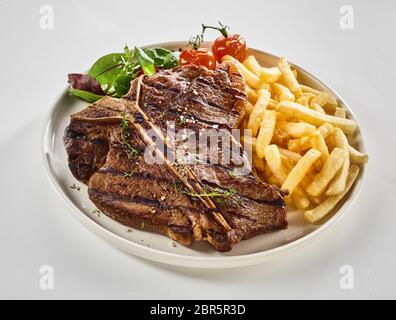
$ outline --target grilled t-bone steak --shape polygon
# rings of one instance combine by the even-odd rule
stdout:
[[[185,245],[189,245],[195,241],[206,240],[218,251],[228,251],[242,239],[247,239],[255,235],[288,227],[283,199],[284,193],[278,188],[259,181],[253,174],[240,171],[246,164],[246,155],[242,152],[239,156],[226,163],[222,160],[230,156],[222,146],[224,136],[217,136],[218,145],[207,144],[203,155],[209,157],[214,155],[220,160],[215,165],[202,160],[202,152],[190,149],[185,141],[187,136],[198,140],[202,129],[223,128],[226,136],[234,144],[239,144],[231,135],[230,130],[238,125],[242,110],[241,106],[245,98],[245,87],[240,75],[225,64],[213,71],[192,65],[166,70],[162,70],[152,76],[144,76],[134,80],[129,93],[122,100],[106,97],[71,116],[71,122],[65,133],[65,144],[68,155],[70,170],[77,179],[88,184],[89,197],[100,210],[114,219],[126,225],[162,233]],[[162,160],[152,164],[146,159],[146,154],[152,154]],[[176,140],[169,139],[167,130],[170,125],[177,134]],[[163,149],[158,148],[158,140],[165,144]],[[169,159],[170,149],[175,159]],[[178,161],[192,158],[194,161]]]

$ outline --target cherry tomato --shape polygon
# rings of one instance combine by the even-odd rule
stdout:
[[[213,43],[212,47],[212,51],[215,58],[218,62],[221,62],[221,58],[226,55],[229,55],[237,59],[238,61],[243,62],[247,55],[247,48],[245,39],[241,36],[237,34],[231,34],[233,35],[222,36],[218,37]]]
[[[216,61],[212,52],[206,48],[200,48],[196,49],[192,48],[193,49],[184,49],[181,53],[179,59],[179,65],[186,65],[191,64],[203,66],[213,70],[216,68]]]

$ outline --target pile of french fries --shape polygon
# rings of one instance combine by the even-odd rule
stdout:
[[[360,152],[351,146],[349,142],[357,128],[356,123],[347,118],[346,110],[339,105],[336,99],[329,94],[299,83],[297,79],[297,71],[293,70],[285,58],[280,58],[276,67],[267,68],[260,65],[254,56],[250,56],[242,63],[230,56],[224,56],[222,61],[236,67],[246,82],[248,100],[245,104],[245,117],[242,125],[245,131],[250,128],[251,135],[242,136],[242,143],[250,145],[253,151],[252,158],[254,169],[259,177],[265,181],[289,192],[286,198],[287,204],[303,211],[305,220],[314,223],[324,218],[350,190],[359,173],[359,167],[368,161],[368,155]]]

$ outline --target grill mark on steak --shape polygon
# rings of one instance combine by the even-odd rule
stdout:
[[[133,203],[145,205],[147,208],[147,210],[156,209],[156,213],[164,215],[166,211],[172,209],[176,209],[179,213],[183,210],[188,210],[198,212],[201,210],[194,208],[192,201],[187,200],[185,205],[182,204],[174,205],[168,201],[163,203],[159,198],[155,199],[150,197],[149,198],[150,194],[139,195],[127,194],[123,194],[117,191],[119,190],[110,191],[106,191],[103,189],[98,190],[99,189],[90,188],[91,192],[90,195],[99,196],[104,200],[111,202],[116,200],[120,200],[127,203]]]
[[[149,198],[145,198],[140,196],[135,195],[131,196],[125,196],[118,193],[110,192],[103,192],[96,189],[91,188],[90,190],[91,194],[98,196],[101,196],[103,199],[108,201],[121,200],[126,201],[124,202],[139,203],[144,204],[151,207],[160,207],[161,205],[158,200],[154,200]]]
[[[258,203],[271,205],[280,208],[284,206],[284,202],[280,199],[271,200],[263,199],[258,199],[253,196],[252,196],[247,193],[243,193],[236,191],[236,195],[241,201],[245,200],[249,200],[258,202]],[[215,183],[211,183],[210,181],[205,180],[201,180],[204,184],[213,188],[217,188],[225,190],[227,190],[228,189],[223,187],[220,185]],[[228,187],[237,190],[237,184],[229,184]]]
[[[152,77],[145,76],[132,82],[130,91],[124,99],[114,99],[106,97],[71,117],[71,122],[65,133],[65,144],[69,159],[69,166],[74,176],[81,181],[88,182],[88,190],[90,198],[101,211],[122,223],[137,228],[142,221],[148,229],[162,233],[183,244],[188,245],[197,240],[206,239],[217,251],[228,251],[241,239],[245,239],[260,233],[286,228],[287,224],[283,199],[284,193],[277,188],[258,181],[254,176],[249,175],[232,179],[229,173],[239,166],[234,163],[227,165],[186,165],[187,176],[182,175],[171,163],[148,165],[141,153],[130,162],[120,136],[120,127],[121,113],[127,116],[130,121],[131,144],[142,149],[148,146],[155,150],[153,141],[146,134],[147,129],[156,129],[159,133],[159,137],[164,143],[165,122],[161,114],[165,110],[171,119],[176,119],[179,114],[189,115],[200,114],[195,123],[184,126],[176,124],[176,130],[184,127],[197,131],[201,128],[209,128],[214,125],[230,129],[238,124],[241,109],[236,102],[246,98],[243,79],[223,65],[214,72],[195,65],[160,71]],[[179,187],[194,193],[199,193],[203,187],[221,188],[225,190],[235,187],[237,194],[227,206],[218,198],[195,197],[179,191]],[[221,148],[215,148],[215,152],[222,156]],[[133,172],[132,176],[124,177],[124,172]],[[203,111],[207,112],[201,117]]]
[[[195,207],[191,206],[175,205],[163,204],[158,200],[154,200],[150,198],[147,198],[139,196],[127,196],[112,192],[105,192],[91,188],[90,191],[92,195],[99,196],[108,201],[121,200],[128,203],[137,203],[145,205],[151,208],[159,209],[164,210],[171,210],[176,209],[182,212],[182,210],[186,210],[198,212],[201,212],[201,210]]]
[[[126,172],[127,174],[129,173],[116,168],[110,167],[103,167],[96,171],[97,174],[110,174],[113,176],[119,176],[124,178],[127,179],[131,178],[133,175],[133,179],[137,179],[145,181],[149,181],[150,180],[161,183],[165,183],[173,186],[176,182],[176,180],[163,177],[154,176],[147,172],[130,172],[131,176],[125,176]],[[187,180],[190,184],[196,182],[193,180]],[[181,185],[180,188],[182,188]]]
[[[224,189],[236,187],[242,191],[244,198],[251,202],[254,201],[255,209],[262,214],[263,218],[260,223],[252,224],[245,224],[243,228],[244,237],[249,237],[248,233],[255,233],[261,230],[272,229],[265,227],[267,224],[276,223],[276,228],[285,228],[287,224],[285,212],[285,205],[283,199],[284,194],[278,188],[266,185],[267,187],[263,188],[264,184],[255,180],[254,186],[258,188],[259,192],[250,192],[252,184],[245,180],[235,184],[230,181],[230,178],[226,170],[220,166],[215,167],[211,165],[207,167],[203,171],[195,170],[198,166],[190,166],[188,170],[192,169],[192,174],[202,187],[209,187],[215,184]],[[151,91],[146,92],[147,86],[147,82],[155,82],[157,78],[153,77],[146,77],[142,79],[141,93],[127,97],[134,101],[138,101],[141,106],[148,101],[153,105],[158,105],[159,109],[153,109],[151,113],[146,113],[149,117],[148,122],[160,128],[164,125],[159,116],[163,106],[161,99],[156,101],[156,95],[152,96]],[[226,218],[227,224],[232,224],[236,227],[235,216],[242,215],[248,216],[252,214],[248,207],[242,206],[234,206],[234,208],[227,210],[228,214],[223,216]],[[215,168],[216,181],[214,182],[203,178],[214,169],[211,168]],[[196,106],[194,99],[188,101],[188,110],[191,114]],[[272,213],[276,215],[280,214],[283,218],[274,220],[266,214],[272,212],[268,208],[273,208]],[[172,105],[182,105],[182,102],[173,100],[167,102]],[[226,110],[233,110],[232,105],[223,108]],[[207,109],[211,107],[206,103],[205,108]],[[190,92],[191,88],[186,88],[186,92]],[[182,128],[181,126],[176,126],[175,130]],[[227,173],[227,179],[224,179],[224,173]],[[185,96],[182,96],[182,101],[185,101]],[[165,75],[158,75],[162,79]],[[198,106],[199,111],[203,106]],[[213,200],[218,206],[218,201]],[[219,208],[222,213],[224,208]],[[259,221],[256,218],[255,222]],[[269,199],[263,197],[270,197]]]
[[[199,193],[203,191],[203,187],[199,180],[197,180],[193,172],[187,167],[185,167],[185,171],[181,172],[166,158],[165,154],[158,150],[155,151],[162,156],[162,160],[166,163],[167,166],[178,179],[181,180],[186,188],[194,193]],[[217,209],[214,203],[211,198],[207,197],[199,197],[199,200],[208,208],[215,209],[211,211],[214,218],[217,222],[226,232],[231,232],[233,231],[230,227],[227,222]],[[153,149],[155,149],[155,145],[153,141],[146,134],[146,133],[140,125],[133,122],[135,127],[135,128],[144,138],[149,147],[150,146],[154,145]],[[167,140],[161,134],[157,127],[150,122],[146,122],[149,123],[151,128],[158,133],[160,138],[165,145]],[[137,103],[133,106],[142,113],[142,112]],[[209,238],[208,240],[210,243],[211,241]],[[214,246],[216,245],[212,243]]]
[[[214,122],[213,122],[200,118],[198,114],[198,116],[194,116],[195,121],[196,119],[197,129],[200,125],[200,127],[212,128],[217,125],[220,129],[224,128],[228,128],[229,126],[222,123]],[[192,117],[191,116],[193,115],[183,112],[181,113],[171,109],[167,109],[166,112],[168,116],[167,115],[167,120],[171,120],[177,122],[177,118],[180,114],[183,115]],[[146,104],[147,105],[142,106],[142,110],[147,112],[145,113],[149,114],[157,114],[158,108],[158,107],[159,106]],[[191,127],[188,128],[191,129]]]

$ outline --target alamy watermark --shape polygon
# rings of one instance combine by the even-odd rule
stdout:
[[[54,268],[50,265],[42,265],[39,270],[39,271],[41,275],[39,281],[39,285],[40,289],[45,290],[53,290],[54,288]]]
[[[339,282],[339,285],[340,289],[345,290],[353,290],[354,288],[354,270],[352,266],[348,265],[342,265],[339,270],[339,274],[341,275]]]
[[[54,10],[52,6],[50,5],[42,5],[39,10],[40,16],[39,23],[40,29],[45,30],[50,30],[54,29]]]
[[[171,165],[187,174],[184,165],[190,165],[191,166],[201,164],[222,165],[233,169],[234,175],[248,175],[251,171],[251,158],[252,148],[247,141],[251,141],[251,130],[243,130],[245,150],[243,150],[240,141],[242,129],[219,128],[220,124],[211,124],[199,123],[194,117],[185,115],[178,115],[177,120],[163,120],[168,116],[164,114],[158,115],[162,123],[161,127],[153,126],[148,128],[149,123],[143,124],[145,121],[144,117],[139,113],[135,113],[135,117],[130,119],[124,111],[121,115],[120,132],[120,141],[128,155],[128,159],[136,162],[136,156],[143,153],[144,161],[148,164],[164,164]],[[137,145],[134,145],[134,139],[131,139],[133,133],[131,130],[134,126],[136,133],[142,137],[145,142],[144,150]],[[176,132],[176,121],[178,129]]]
[[[344,5],[340,7],[339,12],[341,15],[340,19],[339,20],[339,27],[343,30],[353,30],[354,28],[354,10],[352,6],[350,5]]]

